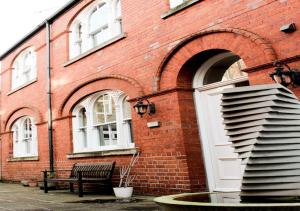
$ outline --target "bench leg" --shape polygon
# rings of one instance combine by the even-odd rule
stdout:
[[[48,189],[47,176],[47,171],[45,171],[44,174],[44,193],[48,193]]]
[[[108,187],[109,193],[109,194],[113,194],[114,193],[113,188],[112,182],[110,179]]]
[[[78,187],[79,197],[83,197],[83,191],[82,176],[82,172],[78,172]]]
[[[81,182],[79,182],[78,185],[79,197],[83,197],[83,186]]]
[[[48,187],[47,180],[44,180],[44,193],[48,193]]]
[[[70,188],[70,192],[74,192],[74,187],[73,183],[71,183],[69,184]]]

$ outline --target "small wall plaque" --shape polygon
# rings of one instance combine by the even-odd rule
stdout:
[[[159,127],[160,126],[160,122],[158,121],[154,121],[152,122],[147,122],[147,126],[148,128],[152,128]]]

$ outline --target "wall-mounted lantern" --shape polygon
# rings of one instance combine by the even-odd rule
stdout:
[[[286,87],[287,87],[290,85],[294,85],[292,86],[298,85],[299,87],[300,83],[300,72],[296,69],[291,69],[287,64],[277,61],[275,63],[274,61],[275,70],[274,72],[270,74],[270,76],[273,80],[273,81],[282,85]],[[285,68],[282,66],[284,66],[288,69],[283,69]]]
[[[142,118],[144,114],[148,112],[149,115],[151,115],[155,113],[155,104],[150,102],[146,99],[139,98],[136,104],[133,106],[137,114]],[[146,103],[143,102],[146,101]]]

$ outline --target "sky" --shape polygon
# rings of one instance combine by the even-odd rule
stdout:
[[[8,49],[30,32],[38,25],[43,22],[46,18],[50,16],[68,2],[70,0],[8,0],[0,0],[0,24],[1,28],[0,37],[0,54],[4,53]]]

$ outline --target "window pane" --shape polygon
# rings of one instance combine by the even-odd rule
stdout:
[[[102,30],[98,32],[93,35],[94,45],[98,45],[106,41],[110,38],[110,34],[108,28],[109,27],[103,27],[105,28],[101,29]]]
[[[87,129],[85,128],[81,128],[80,130],[82,138],[83,147],[86,148],[87,146]]]
[[[100,146],[105,146],[116,145],[117,143],[117,126],[114,122],[113,124],[109,124],[100,126],[97,126],[98,134],[99,138],[99,142]]]
[[[76,28],[75,41],[75,45],[77,49],[77,53],[79,54],[82,53],[82,25],[83,24],[79,23]]]
[[[115,104],[112,98],[111,99],[111,100],[109,104],[108,103],[109,107],[109,111],[108,109],[109,112],[107,112],[107,122],[115,122],[116,120],[116,115]]]
[[[28,118],[24,120],[24,124],[23,128],[25,129],[23,129],[24,139],[27,139],[32,137],[32,124],[30,119]]]
[[[121,18],[121,2],[122,1],[118,0],[116,6],[116,16],[117,18]]]
[[[246,67],[246,66],[242,59],[239,60],[231,65],[225,72],[222,78],[222,81],[225,81],[235,79],[240,77],[247,76],[247,73],[241,71]]]
[[[104,113],[104,103],[103,96],[100,96],[96,102],[95,107],[97,113]]]
[[[109,129],[108,125],[103,125],[103,130],[104,138],[105,140],[109,139]]]
[[[94,111],[95,124],[103,124],[113,122],[117,121],[116,120],[116,115],[115,104],[112,97],[110,95],[106,94],[105,94],[101,96],[96,100]]]
[[[102,5],[95,9],[91,15],[90,18],[90,32],[93,33],[93,32],[98,30],[102,27],[108,23],[108,21],[109,13],[107,4],[102,4]]]
[[[76,42],[78,42],[82,40],[82,25],[80,22],[77,26],[76,31]]]
[[[25,144],[25,150],[27,154],[31,153],[31,138],[27,139],[24,140]]]
[[[24,72],[28,70],[26,69],[30,69],[33,65],[33,59],[32,52],[29,52],[25,55],[24,59],[24,63],[25,69],[24,67]]]
[[[29,80],[34,77],[32,77],[30,76],[34,73],[32,73],[34,65],[34,60],[32,52],[28,52],[24,57],[24,61],[23,72],[24,82],[30,81]]]
[[[96,124],[104,124],[105,122],[105,118],[104,114],[97,114],[96,117],[97,118],[96,121],[97,121]]]
[[[87,124],[86,109],[84,108],[82,108],[79,113],[79,126],[82,127],[86,127],[87,125]]]
[[[19,138],[19,130],[18,126],[14,126],[13,129],[13,139],[15,143],[17,143]]]
[[[111,139],[113,140],[113,144],[116,144],[115,140],[116,142],[117,139],[117,128],[116,124],[111,124],[110,126],[111,132],[110,136],[111,134]]]
[[[104,146],[104,142],[103,131],[102,126],[97,126],[98,135],[99,141],[99,146]]]
[[[124,120],[131,119],[131,107],[130,103],[125,100],[127,99],[124,99],[123,102],[123,118]]]

